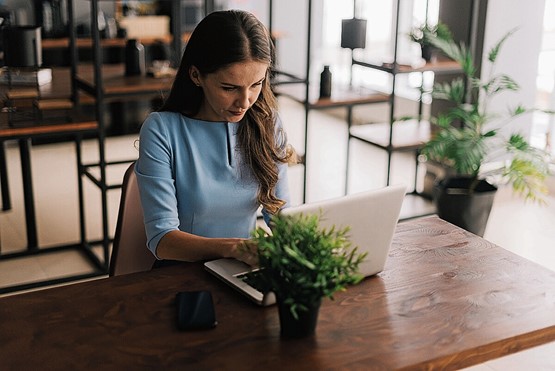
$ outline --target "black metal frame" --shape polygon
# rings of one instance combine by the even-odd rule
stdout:
[[[308,121],[309,113],[312,107],[309,102],[309,91],[310,87],[309,83],[310,73],[311,54],[312,28],[312,0],[307,0],[307,12],[308,16],[307,21],[307,39],[306,62],[305,79],[296,75],[282,71],[275,71],[276,77],[272,83],[273,86],[284,84],[295,84],[299,83],[305,85],[305,96],[303,105],[305,112],[304,144],[303,153],[304,158],[303,167],[303,190],[302,197],[303,203],[306,202],[307,188],[307,177],[308,131]],[[271,35],[273,30],[273,0],[269,0],[269,23],[268,27]],[[276,76],[286,76],[286,80],[279,80]]]
[[[80,251],[93,267],[93,272],[85,274],[71,275],[65,277],[3,287],[0,288],[0,294],[39,287],[102,275],[106,273],[104,265],[91,250],[96,241],[87,241],[85,233],[84,196],[82,179],[80,175],[82,171],[81,149],[82,139],[86,132],[80,132],[71,134],[65,133],[55,134],[17,135],[0,138],[0,145],[4,146],[6,140],[18,139],[20,152],[25,212],[27,246],[26,250],[9,253],[0,254],[0,261],[74,249]],[[32,182],[30,150],[32,138],[46,137],[56,135],[73,135],[75,144],[78,175],[79,226],[80,230],[80,243],[66,244],[49,247],[39,247],[36,229],[36,220]],[[3,146],[1,151],[4,156]]]
[[[77,250],[83,254],[84,258],[91,263],[91,272],[64,276],[58,278],[42,280],[8,286],[0,287],[0,294],[40,287],[99,276],[107,273],[107,261],[101,261],[92,250],[93,245],[98,244],[99,241],[88,241],[85,234],[86,226],[85,222],[83,182],[82,177],[83,171],[81,146],[84,136],[96,132],[89,126],[72,130],[65,130],[59,127],[51,130],[23,133],[16,130],[28,127],[40,128],[40,124],[37,107],[33,106],[32,112],[27,119],[17,121],[24,121],[22,125],[13,125],[11,114],[8,119],[8,131],[2,133],[0,137],[0,169],[2,173],[2,192],[3,210],[11,209],[4,144],[8,140],[18,140],[22,176],[26,229],[26,236],[27,246],[25,250],[8,253],[0,253],[0,261],[11,259],[15,259],[69,250]],[[79,225],[80,237],[79,242],[46,247],[39,247],[38,240],[34,196],[32,180],[30,149],[33,139],[52,138],[61,136],[71,137],[75,143],[78,180]],[[41,96],[37,80],[37,96],[33,99],[37,99]],[[66,117],[65,123],[70,124]],[[68,6],[72,6],[71,0]],[[37,66],[34,72],[38,72]],[[11,80],[8,86],[11,87]]]
[[[400,16],[401,0],[396,0],[395,25],[394,47],[393,60],[390,65],[379,65],[360,60],[358,60],[352,55],[351,71],[354,65],[373,69],[388,73],[392,76],[390,97],[389,100],[389,133],[388,144],[384,146],[374,141],[352,134],[349,127],[349,140],[354,139],[358,140],[384,150],[387,152],[387,160],[386,185],[390,185],[391,179],[391,170],[392,156],[394,152],[415,152],[415,163],[414,186],[412,194],[419,195],[417,189],[418,171],[420,148],[395,148],[393,144],[393,127],[395,123],[395,107],[396,91],[397,75],[403,73],[416,72],[418,71],[411,71],[407,72],[401,71],[398,62],[398,35]],[[422,122],[423,106],[422,97],[424,95],[423,88],[421,85],[418,112],[418,121]],[[429,69],[436,74],[442,73]],[[428,9],[426,9],[426,16],[427,18]],[[446,73],[453,73],[452,70]],[[355,5],[357,0],[354,0]],[[424,70],[421,73],[428,71]]]
[[[109,190],[121,189],[121,183],[111,185],[107,183],[106,166],[130,163],[137,159],[114,161],[108,161],[106,157],[105,143],[106,137],[105,122],[106,100],[110,98],[127,96],[138,96],[144,93],[108,94],[104,92],[103,85],[102,60],[103,62],[101,41],[97,15],[99,10],[98,4],[100,0],[89,0],[90,4],[92,48],[94,71],[94,85],[88,85],[77,79],[78,69],[78,55],[77,51],[72,1],[68,2],[68,25],[70,32],[69,43],[71,63],[72,97],[74,101],[78,103],[78,91],[82,90],[95,97],[95,110],[98,127],[97,133],[99,161],[80,165],[80,177],[85,177],[98,187],[101,195],[102,221],[102,239],[96,243],[102,245],[103,257],[103,268],[106,273],[108,272],[110,258],[109,253],[112,239],[109,235],[108,204],[107,195]],[[181,33],[181,22],[180,1],[171,0],[172,4],[172,14],[173,20],[172,25],[174,57],[174,65],[178,64],[181,57],[182,44]],[[90,169],[98,169],[99,173],[98,178]]]

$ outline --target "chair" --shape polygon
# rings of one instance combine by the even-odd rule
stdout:
[[[144,226],[143,213],[140,201],[138,186],[134,170],[135,163],[132,163],[125,172],[122,185],[122,189],[117,222],[110,262],[109,275],[114,276],[150,270],[156,259],[146,246],[146,234]]]

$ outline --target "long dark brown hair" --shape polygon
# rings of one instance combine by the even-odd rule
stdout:
[[[268,63],[269,67],[258,98],[242,120],[238,130],[238,143],[244,157],[259,185],[258,200],[269,213],[276,213],[286,202],[276,197],[275,188],[278,181],[278,172],[277,163],[287,163],[294,155],[283,133],[276,134],[275,124],[276,120],[277,102],[270,86],[270,77],[274,59],[274,47],[268,31],[262,23],[251,13],[237,10],[212,12],[198,24],[187,43],[179,68],[170,93],[160,111],[178,112],[190,117],[196,116],[204,99],[203,89],[194,84],[189,75],[190,67],[195,66],[201,74],[209,74],[235,63],[254,60]]]

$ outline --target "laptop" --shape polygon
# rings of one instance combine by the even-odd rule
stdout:
[[[298,213],[309,214],[321,214],[320,225],[325,228],[334,225],[338,227],[350,227],[349,236],[352,246],[357,246],[360,253],[367,252],[367,256],[359,267],[359,273],[366,277],[374,275],[382,271],[385,265],[389,250],[398,220],[402,204],[406,191],[406,185],[394,185],[375,190],[367,191],[283,209],[281,213],[287,215]],[[250,266],[237,260],[224,258],[206,262],[205,269],[247,297],[258,305],[267,306],[275,303],[275,295],[271,293],[263,293],[250,285],[244,277],[254,272]]]

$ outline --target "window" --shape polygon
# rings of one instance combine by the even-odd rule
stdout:
[[[541,50],[539,55],[538,64],[538,73],[536,81],[537,90],[536,103],[537,108],[555,110],[555,18],[552,16],[555,11],[555,0],[545,0],[545,7],[543,25],[543,34]],[[536,113],[534,117],[534,121],[532,129],[532,144],[540,148],[545,148],[553,154],[555,154],[555,116],[551,116],[541,113]]]

